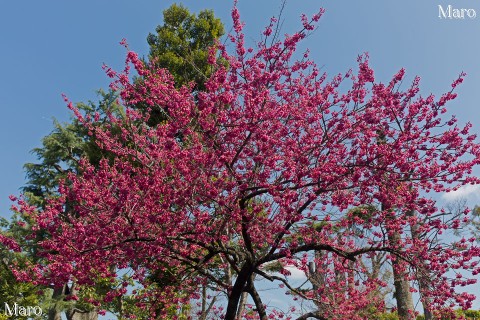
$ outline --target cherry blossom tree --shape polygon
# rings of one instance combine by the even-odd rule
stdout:
[[[365,262],[386,255],[395,262],[396,273],[409,282],[422,280],[422,295],[432,312],[445,312],[454,305],[469,308],[475,296],[454,291],[454,287],[474,283],[467,275],[480,273],[477,260],[480,249],[463,237],[455,242],[437,241],[438,235],[460,226],[458,219],[448,224],[434,218],[438,210],[434,201],[426,197],[429,193],[448,192],[464,184],[480,182],[470,174],[480,160],[480,146],[470,132],[471,125],[459,126],[455,118],[446,118],[446,105],[457,96],[453,90],[463,81],[464,73],[453,82],[451,90],[438,98],[419,95],[419,77],[405,90],[400,85],[405,77],[403,68],[387,83],[377,82],[367,54],[358,58],[358,68],[328,79],[305,54],[295,53],[297,45],[313,29],[324,10],[311,17],[302,16],[303,29],[278,41],[274,36],[275,18],[263,32],[263,38],[255,49],[246,46],[238,9],[232,9],[234,30],[230,37],[233,53],[220,44],[211,50],[209,61],[215,71],[205,83],[205,91],[194,95],[188,84],[177,89],[169,71],[145,64],[134,52],[128,51],[125,70],[119,73],[107,68],[114,90],[119,90],[127,116],[120,118],[110,115],[111,126],[94,126],[95,119],[84,117],[70,104],[80,120],[97,140],[99,147],[114,155],[94,166],[83,160],[78,173],[69,175],[60,188],[60,196],[50,199],[45,209],[40,211],[19,199],[18,209],[34,221],[34,231],[41,230],[49,235],[40,244],[43,262],[16,272],[18,278],[42,284],[75,282],[83,286],[94,285],[97,279],[116,279],[128,272],[138,285],[150,288],[136,291],[139,306],[150,311],[152,317],[163,318],[167,311],[201,296],[202,284],[226,297],[225,305],[211,299],[204,303],[219,317],[232,320],[239,316],[250,319],[286,318],[361,319],[358,311],[373,304],[382,309],[382,302],[369,299],[384,282],[366,269]],[[257,287],[258,280],[276,282],[283,291],[322,306],[322,311],[300,315],[293,309],[279,310],[266,303]],[[312,261],[323,268],[324,278],[312,288],[296,288],[289,280],[289,267],[298,268],[307,274]],[[155,126],[148,125],[148,114],[134,109],[139,103],[155,110],[168,108],[168,119]],[[166,285],[156,292],[148,278],[153,273],[164,275]],[[128,293],[126,283],[106,295],[106,300]],[[255,306],[246,305],[243,315],[236,315],[245,292]],[[351,209],[366,204],[379,208],[363,214]],[[0,242],[14,250],[18,248],[13,240],[2,236]],[[280,264],[280,274],[267,272],[267,266],[273,263]],[[143,81],[131,81],[132,66]],[[216,48],[228,63],[217,63]],[[185,295],[176,295],[180,286]],[[412,236],[411,229],[423,237]]]
[[[163,12],[163,24],[156,27],[155,34],[149,34],[147,40],[150,47],[149,60],[155,63],[156,67],[167,68],[174,78],[177,88],[185,84],[194,81],[193,91],[197,91],[203,88],[203,84],[212,67],[207,61],[209,49],[223,34],[223,25],[211,10],[203,10],[196,15],[183,6],[174,4]],[[22,190],[25,198],[30,204],[42,207],[46,199],[55,195],[58,190],[58,181],[65,178],[67,171],[77,172],[79,158],[84,157],[92,164],[98,163],[100,159],[109,155],[98,148],[94,136],[89,135],[87,129],[73,116],[67,124],[54,121],[54,130],[42,139],[41,147],[32,150],[38,161],[25,164],[26,183]],[[44,311],[48,309],[49,320],[60,319],[63,309],[68,320],[75,320],[79,317],[97,319],[97,309],[105,308],[121,317],[124,310],[129,309],[129,297],[125,296],[100,307],[70,300],[68,296],[77,293],[77,285],[73,282],[68,285],[52,288],[36,288],[45,292],[45,297],[51,292],[54,300],[41,297]],[[19,243],[23,254],[34,260],[38,258],[35,253],[35,240],[42,240],[44,236],[40,230],[37,238],[29,242],[22,241],[30,226],[29,217],[25,217],[20,212],[13,215],[10,221],[0,221],[0,232],[14,235]],[[115,113],[120,117],[124,107],[115,103],[117,92],[105,92],[99,89],[98,94],[101,99],[97,102],[79,103],[75,105],[84,116],[98,114],[97,126],[108,120],[107,113]],[[7,269],[3,270],[4,265],[1,264],[5,282],[4,287],[13,292],[19,288],[27,288],[27,284],[17,282]],[[99,283],[96,291],[91,288],[80,291],[79,300],[83,300],[85,294],[102,294],[118,283]],[[158,123],[166,119],[158,110],[151,110],[149,124]],[[4,299],[8,299],[13,304],[11,295],[0,294]],[[189,305],[184,305],[186,319],[188,316]],[[30,294],[30,290],[24,290],[26,295]],[[138,105],[137,109],[142,110],[142,105]],[[134,312],[139,315],[138,309]]]

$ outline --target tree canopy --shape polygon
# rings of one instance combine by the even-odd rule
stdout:
[[[141,81],[132,80],[127,67],[122,74],[108,71],[126,112],[120,116],[111,113],[105,125],[97,125],[99,114],[88,117],[76,106],[69,104],[81,124],[106,156],[94,164],[86,158],[80,160],[77,171],[68,173],[55,197],[49,197],[43,209],[20,200],[17,211],[31,219],[33,238],[39,229],[47,235],[38,244],[39,261],[32,262],[32,268],[15,268],[18,278],[46,285],[53,282],[60,285],[73,281],[81,286],[92,287],[99,281],[120,281],[120,285],[100,298],[107,302],[128,294],[128,285],[133,282],[146,289],[132,292],[138,308],[151,317],[169,319],[169,312],[202,297],[202,309],[208,307],[216,317],[231,320],[240,317],[265,320],[270,318],[363,319],[365,308],[384,308],[383,302],[373,298],[378,288],[388,285],[364,263],[387,257],[393,264],[396,278],[417,284],[410,289],[420,291],[428,310],[435,314],[453,314],[453,306],[470,307],[475,296],[453,290],[475,282],[470,276],[480,273],[478,262],[480,251],[472,239],[445,240],[440,234],[460,228],[462,219],[469,219],[468,210],[453,219],[440,219],[439,214],[446,215],[427,194],[449,191],[466,184],[480,182],[471,172],[480,161],[480,147],[468,124],[460,126],[455,118],[446,117],[448,103],[456,98],[455,89],[463,80],[463,73],[451,85],[451,90],[438,97],[420,95],[419,79],[415,78],[409,87],[402,88],[406,70],[401,69],[386,83],[377,81],[367,55],[359,56],[355,69],[328,79],[306,53],[297,60],[296,47],[316,25],[324,10],[309,18],[302,16],[302,30],[281,39],[272,34],[274,19],[266,28],[256,48],[246,47],[238,9],[234,7],[232,14],[234,30],[230,37],[231,47],[220,46],[221,62],[213,49],[207,52],[208,70],[212,70],[201,91],[195,91],[153,60],[145,62],[135,52],[127,51],[126,66],[133,66]],[[293,306],[287,310],[269,305],[258,288],[258,281],[277,283],[280,290],[299,300],[312,302],[322,309],[302,313]],[[312,277],[316,266],[322,266],[321,279],[316,279],[313,286],[294,286],[288,269],[295,268]],[[150,110],[168,109],[168,120],[149,126]],[[18,250],[18,239],[0,235],[0,242],[12,251]],[[162,287],[152,287],[152,275],[161,275]],[[246,293],[253,303],[242,310],[242,298]],[[216,295],[225,297],[225,303],[215,299]],[[205,289],[212,295],[201,295]]]
[[[232,55],[222,48],[222,58],[228,61],[228,67],[216,62],[216,55],[211,52],[207,60],[214,71],[205,83],[205,91],[193,94],[189,86],[176,87],[175,77],[152,61],[147,65],[133,52],[128,52],[126,64],[132,64],[143,80],[132,84],[128,74],[109,73],[119,90],[126,112],[124,117],[110,116],[110,123],[99,126],[71,105],[78,119],[95,138],[99,147],[114,156],[100,160],[98,166],[83,159],[77,173],[70,173],[61,185],[59,197],[51,198],[42,212],[22,201],[19,210],[32,217],[35,230],[43,229],[49,236],[39,244],[44,262],[29,270],[18,270],[26,280],[63,284],[73,280],[82,285],[95,285],[95,279],[117,279],[119,270],[131,269],[133,279],[148,287],[147,272],[174,270],[175,281],[166,283],[161,292],[147,291],[165,306],[181,305],[198,295],[198,283],[214,283],[212,290],[224,292],[228,302],[223,318],[235,320],[242,293],[247,292],[255,304],[254,313],[261,319],[284,312],[266,307],[256,287],[256,276],[278,283],[305,300],[329,298],[291,287],[285,266],[293,266],[308,273],[308,261],[317,258],[308,253],[321,252],[325,274],[362,270],[359,257],[388,253],[402,270],[414,270],[401,274],[413,281],[419,274],[428,276],[429,287],[422,290],[432,310],[440,311],[452,301],[469,308],[473,296],[453,292],[449,288],[473,282],[460,274],[452,281],[445,272],[454,269],[466,269],[475,273],[480,271],[473,260],[479,250],[464,240],[451,244],[432,241],[436,235],[459,224],[446,225],[431,217],[437,210],[434,202],[422,196],[423,192],[440,192],[462,184],[479,182],[469,173],[480,157],[480,146],[469,132],[471,126],[457,127],[455,118],[444,119],[445,105],[456,96],[450,91],[439,98],[419,96],[418,78],[406,91],[399,88],[405,72],[401,69],[388,84],[377,83],[366,55],[358,58],[358,73],[348,72],[328,81],[312,61],[305,58],[296,62],[292,57],[297,45],[320,18],[322,11],[311,18],[302,17],[303,30],[270,45],[261,40],[256,50],[245,47],[238,10],[233,8],[234,33],[230,38],[235,49]],[[329,306],[317,318],[357,318],[356,311],[371,303],[368,293],[385,284],[379,279],[349,273],[347,291],[337,277],[327,277],[315,290],[339,290],[335,301],[321,301]],[[155,127],[145,126],[150,116],[134,111],[139,102],[149,107],[168,106],[170,120]],[[353,214],[351,208],[366,204],[378,204],[379,210]],[[264,271],[266,265],[279,262],[285,278]],[[352,227],[371,231],[360,242],[352,231]],[[106,299],[126,293],[125,286],[108,293]],[[426,235],[421,238],[405,234],[410,227]],[[340,94],[339,87],[349,82],[350,89]],[[271,36],[272,25],[263,31],[266,38]],[[15,250],[15,244],[2,238],[5,245]],[[165,316],[165,310],[153,310],[155,316]],[[455,87],[464,80],[462,74],[451,86]],[[179,286],[188,295],[174,295]],[[235,270],[234,280],[223,273]],[[321,228],[315,225],[316,220],[324,223]],[[423,217],[416,220],[411,211]],[[332,218],[339,228],[333,229]]]

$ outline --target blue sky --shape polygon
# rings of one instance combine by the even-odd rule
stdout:
[[[9,216],[9,194],[17,194],[24,181],[23,163],[35,160],[29,152],[32,148],[40,146],[41,138],[52,130],[52,116],[64,122],[70,115],[60,94],[64,93],[74,102],[96,100],[95,90],[108,87],[108,80],[100,66],[105,63],[117,69],[122,68],[125,51],[118,43],[124,37],[132,48],[141,55],[147,54],[146,36],[162,21],[162,11],[174,2],[155,0],[129,1],[125,0],[107,1],[16,0],[0,2],[0,59],[2,75],[0,79],[0,151],[0,215]],[[317,31],[304,42],[303,48],[310,48],[312,58],[331,75],[345,71],[354,66],[358,54],[368,51],[378,80],[387,81],[401,67],[406,67],[408,80],[418,74],[422,79],[423,94],[435,93],[439,94],[450,89],[450,84],[462,70],[468,73],[467,79],[458,91],[460,97],[450,106],[461,122],[472,121],[475,132],[480,132],[480,11],[480,1],[454,0],[391,1],[379,0],[350,1],[290,0],[285,8],[283,31],[290,34],[300,26],[299,17],[302,12],[312,15],[321,7],[327,9]],[[247,40],[253,43],[270,17],[278,12],[280,0],[239,0],[240,15],[246,23]],[[209,0],[199,1],[182,1],[189,9],[196,12],[205,8],[213,9],[230,30],[230,12],[232,1]],[[474,8],[479,15],[476,19],[454,20],[442,20],[438,18],[438,4],[446,8],[449,4],[457,8]],[[480,200],[475,191],[467,194],[472,201]]]

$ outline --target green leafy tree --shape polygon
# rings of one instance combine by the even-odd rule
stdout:
[[[80,159],[84,158],[95,165],[101,158],[109,156],[99,148],[95,142],[95,137],[90,136],[87,130],[81,126],[79,120],[72,116],[71,121],[63,124],[55,120],[53,131],[42,139],[42,146],[31,151],[40,162],[25,164],[27,183],[23,189],[24,200],[40,208],[44,207],[46,198],[56,195],[60,180],[67,178],[68,172],[77,172]],[[31,293],[41,289],[46,293],[50,293],[49,297],[37,297],[36,303],[41,303],[44,310],[48,310],[48,319],[61,319],[61,312],[66,310],[67,320],[97,319],[97,308],[87,303],[75,302],[76,297],[86,298],[83,290],[79,292],[74,283],[67,284],[60,288],[32,288],[25,284],[17,281],[13,276],[3,278],[9,288],[14,291],[19,291]],[[3,220],[2,227],[2,233],[6,235],[10,234],[21,244],[22,254],[15,257],[11,257],[11,261],[35,262],[43,259],[37,255],[37,243],[49,236],[43,231],[37,231],[34,239],[25,236],[30,232],[30,216],[15,211],[11,221]],[[108,114],[121,115],[122,110],[116,102],[116,93],[99,91],[100,102],[80,103],[76,105],[86,117],[94,117],[98,115],[97,125],[105,125],[108,121]],[[96,294],[105,294],[109,288],[105,286],[97,286]],[[5,273],[9,273],[8,264],[4,263],[3,267]],[[70,210],[65,207],[66,213]]]
[[[176,87],[180,87],[191,82],[195,83],[195,89],[201,91],[205,89],[205,81],[212,74],[213,70],[212,66],[208,62],[209,48],[215,45],[215,41],[219,39],[224,33],[224,27],[220,19],[215,18],[213,11],[209,10],[202,11],[197,15],[188,11],[184,6],[175,4],[163,12],[164,20],[164,25],[159,25],[156,29],[156,34],[149,34],[147,40],[150,47],[150,52],[149,57],[150,61],[154,61],[157,66],[168,69],[170,73],[174,76]]]
[[[21,265],[25,265],[27,260],[26,257],[19,253],[13,253],[0,247],[0,304],[2,311],[6,303],[13,308],[14,303],[26,307],[30,306],[31,307],[37,306],[45,308],[45,304],[40,305],[41,299],[42,297],[37,287],[31,284],[16,281],[15,275],[14,274],[9,267],[10,261],[14,260]],[[0,312],[0,320],[7,319],[27,319],[27,316],[7,316],[4,312]],[[11,227],[9,234],[5,234],[8,236],[13,234],[13,232],[21,232],[22,226],[17,224],[16,227]],[[4,228],[9,226],[10,222],[3,218],[0,218],[0,227]]]
[[[196,15],[183,6],[174,4],[163,12],[164,23],[156,28],[156,34],[150,33],[147,38],[150,49],[148,59],[155,62],[155,66],[167,69],[173,75],[176,87],[179,88],[184,85],[192,85],[192,90],[196,92],[205,90],[205,82],[210,76],[214,70],[212,65],[207,62],[210,48],[214,47],[216,42],[224,33],[224,27],[220,19],[216,18],[212,10],[205,10]],[[141,103],[136,107],[141,110],[148,111],[150,116],[149,125],[156,125],[168,119],[168,110],[163,106],[147,106]]]
[[[34,149],[32,151],[39,161],[38,163],[28,163],[24,165],[27,181],[26,185],[23,189],[24,195],[26,195],[29,202],[43,208],[45,196],[56,195],[60,180],[65,179],[68,172],[76,172],[80,159],[85,158],[91,163],[96,164],[104,157],[109,156],[95,143],[95,137],[90,136],[88,132],[80,123],[78,119],[72,116],[70,122],[63,124],[54,119],[54,130],[42,139],[42,146]],[[124,111],[116,102],[117,97],[115,92],[105,92],[101,90],[98,93],[100,97],[100,102],[78,103],[77,107],[83,112],[85,117],[95,117],[96,114],[100,115],[96,125],[103,125],[108,123],[108,114],[114,114],[119,115]]]

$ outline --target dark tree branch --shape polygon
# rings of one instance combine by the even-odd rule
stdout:
[[[261,320],[267,320],[268,318],[266,311],[265,306],[264,306],[260,296],[257,291],[254,285],[254,274],[252,274],[247,284],[247,291],[250,295],[252,298],[254,302],[259,316]]]

